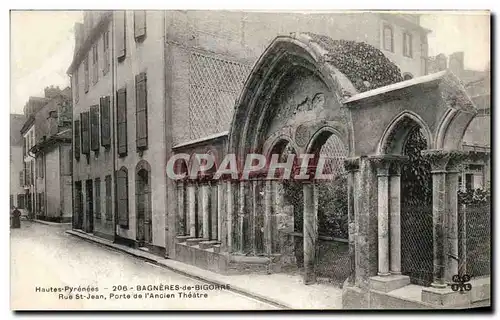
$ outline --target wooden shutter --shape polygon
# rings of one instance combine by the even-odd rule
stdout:
[[[111,182],[111,176],[109,175],[107,175],[105,179],[105,195],[106,193],[105,216],[107,221],[112,221],[111,206],[112,202],[111,187],[112,187]]]
[[[108,73],[110,65],[109,60],[109,36],[110,32],[108,31],[107,31],[103,34],[103,73],[104,75]]]
[[[90,123],[91,121],[90,130],[91,150],[94,151],[98,151],[100,146],[99,141],[99,106],[95,105],[90,107]]]
[[[74,156],[77,161],[80,159],[80,151],[81,153],[80,146],[80,120],[75,120],[74,123]]]
[[[118,151],[119,156],[126,156],[127,154],[127,101],[126,89],[124,88],[117,91],[117,129]]]
[[[95,213],[96,219],[101,219],[101,192],[100,188],[101,184],[100,178],[96,178],[95,181],[95,187],[94,185],[95,193]]]
[[[125,11],[121,10],[123,11],[116,11],[116,49],[117,59],[124,59],[126,55],[126,22]]]
[[[147,109],[147,82],[146,73],[141,73],[135,77],[136,83],[136,140],[137,150],[142,150],[147,149],[148,141]]]
[[[82,154],[90,154],[89,135],[89,112],[83,112],[80,114],[81,128],[81,150]]]
[[[84,61],[84,74],[85,78],[84,79],[84,87],[85,93],[87,93],[89,89],[89,61],[88,56],[87,56]]]
[[[102,97],[100,100],[100,104],[101,126],[101,145],[105,147],[109,147],[111,144],[111,132],[110,127],[111,129],[110,120],[110,98],[111,97],[107,96],[106,97]]]
[[[140,11],[134,11],[134,34],[136,41],[138,41],[143,40],[143,39],[146,35],[146,11],[142,10],[138,10]]]
[[[128,227],[128,208],[129,210],[128,201],[128,173],[126,168],[121,168],[117,173],[117,177],[116,181],[117,185],[117,207],[118,213],[119,225],[123,227]]]

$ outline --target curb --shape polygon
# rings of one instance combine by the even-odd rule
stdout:
[[[33,219],[35,220],[31,220],[34,222],[47,225],[54,225],[58,226],[71,225],[71,222],[60,223],[56,222],[51,222],[37,219]]]
[[[208,276],[204,276],[183,270],[177,267],[169,265],[165,262],[160,260],[170,260],[167,258],[160,257],[146,252],[142,252],[139,250],[116,244],[108,240],[101,239],[93,236],[88,235],[82,232],[71,230],[65,230],[66,233],[92,243],[104,246],[120,252],[126,253],[137,258],[167,269],[184,276],[211,284],[218,285],[227,285],[229,284],[216,279],[214,279]],[[276,300],[248,290],[244,288],[230,284],[230,288],[228,290],[273,306],[282,309],[293,309],[292,307]]]

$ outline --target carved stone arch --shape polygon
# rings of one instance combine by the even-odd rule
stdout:
[[[316,151],[313,149],[321,149],[321,147],[326,141],[330,136],[334,135],[339,138],[347,152],[348,152],[348,138],[346,133],[341,126],[335,124],[335,123],[330,122],[327,124],[322,126],[313,133],[305,149],[305,153],[310,153]]]
[[[267,158],[265,159],[270,159],[272,155],[272,152],[276,151],[275,149],[281,144],[288,144],[292,146],[296,152],[300,152],[298,147],[293,140],[291,136],[285,133],[279,132],[278,133],[273,135],[267,140],[266,141],[263,146],[263,155]]]
[[[461,112],[459,110],[450,108],[446,111],[438,125],[437,132],[434,143],[437,149],[452,150],[461,150],[463,138],[469,125],[475,117],[475,113]]]
[[[394,118],[386,128],[377,147],[377,155],[388,154],[403,154],[404,146],[408,135],[417,125],[421,128],[427,143],[427,149],[433,149],[433,136],[431,131],[425,121],[417,114],[407,110],[402,112]]]
[[[149,172],[151,172],[151,168],[149,163],[146,160],[142,159],[137,163],[136,168],[135,170],[136,174],[141,170],[143,170],[143,169]]]

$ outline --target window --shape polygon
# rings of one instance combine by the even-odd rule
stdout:
[[[147,109],[147,84],[146,73],[141,73],[135,77],[136,85],[136,142],[137,150],[142,150],[147,149],[148,141]]]
[[[21,170],[19,173],[19,184],[20,186],[24,186],[24,170]]]
[[[126,168],[122,167],[117,173],[116,177],[117,181],[116,180],[117,186],[117,209],[119,221],[119,224],[121,227],[128,228],[129,221],[129,217],[128,210],[129,212],[128,193],[128,172]]]
[[[105,192],[106,196],[105,203],[105,216],[107,221],[112,221],[112,192],[111,175],[107,175],[105,178]]]
[[[92,48],[92,65],[93,71],[92,78],[93,84],[96,84],[98,81],[98,48],[96,43]]]
[[[44,173],[43,158],[40,157],[36,159],[37,165],[37,176],[40,178],[44,178]]]
[[[74,123],[74,156],[77,161],[80,159],[80,142],[81,144],[80,137],[80,120],[75,120]]]
[[[117,134],[118,154],[123,157],[127,155],[127,106],[126,99],[127,97],[126,92],[126,88],[123,88],[117,91]]]
[[[110,65],[109,58],[109,31],[105,31],[103,35],[103,75],[107,74],[109,70]]]
[[[136,40],[137,41],[141,41],[145,38],[146,34],[146,11],[140,10],[142,11],[134,11],[134,36]]]
[[[101,194],[100,187],[101,183],[100,178],[96,178],[95,181],[95,187],[94,185],[95,193],[95,213],[96,219],[101,219]]]
[[[403,34],[403,55],[407,57],[413,57],[412,46],[412,35],[406,32],[404,33]]]
[[[93,151],[99,151],[100,146],[99,139],[99,106],[95,105],[90,107],[90,142],[91,148],[89,148]]]
[[[393,45],[393,31],[392,27],[388,25],[384,25],[383,30],[383,46],[385,50],[389,51],[394,52]]]
[[[80,114],[81,124],[81,150],[82,154],[90,154],[89,135],[89,112],[83,112]]]
[[[18,194],[17,197],[17,208],[20,209],[24,209],[25,207],[24,198],[24,194]]]
[[[101,145],[106,148],[110,147],[111,143],[111,138],[110,109],[110,98],[111,97],[107,96],[106,97],[102,97],[100,100],[101,130]]]
[[[89,90],[89,70],[88,57],[86,57],[84,61],[84,90],[86,94]]]
[[[117,59],[122,62],[126,55],[126,20],[125,11],[121,10],[123,11],[117,11],[115,12],[116,16],[116,49]]]
[[[74,75],[74,88],[75,102],[78,102],[79,100],[79,78],[78,80],[79,74],[78,69],[76,69]]]
[[[465,177],[465,189],[468,190],[473,190],[473,174],[466,174]]]

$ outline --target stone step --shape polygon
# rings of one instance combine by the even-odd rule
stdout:
[[[385,292],[389,292],[403,287],[410,284],[410,280],[409,276],[401,275],[390,275],[386,276],[374,276],[370,278],[370,288],[374,290]]]
[[[212,240],[208,241],[204,241],[199,243],[199,245],[201,249],[208,249],[213,247],[214,245],[219,244],[220,244],[220,242],[216,240]]]
[[[186,239],[186,244],[190,246],[198,245],[199,243],[204,241],[208,241],[210,239],[202,238],[188,238],[190,239]]]

